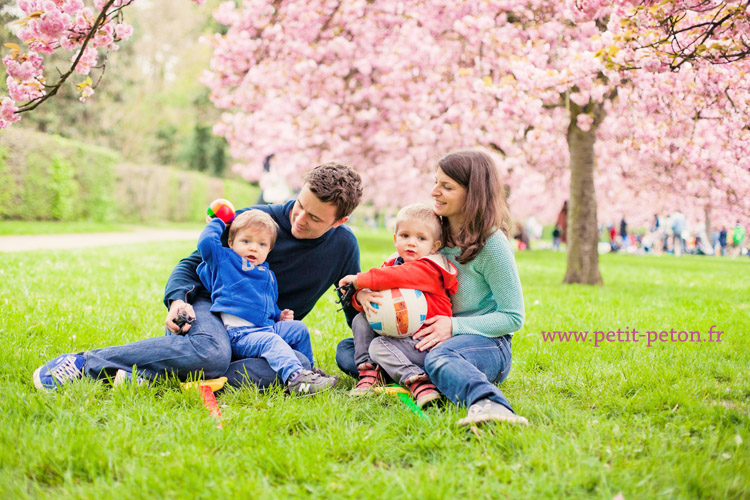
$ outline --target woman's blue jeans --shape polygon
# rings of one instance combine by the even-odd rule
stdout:
[[[495,384],[503,381],[509,374],[512,362],[510,335],[497,338],[477,335],[457,335],[440,344],[429,352],[425,360],[425,370],[432,381],[444,395],[457,404],[469,406],[482,399],[489,399],[503,405],[513,411],[506,397]]]

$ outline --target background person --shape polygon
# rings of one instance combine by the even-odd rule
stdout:
[[[560,229],[561,233],[560,237],[561,243],[566,244],[567,242],[567,224],[568,206],[568,202],[569,201],[565,200],[556,220],[556,224]]]
[[[737,257],[741,255],[742,248],[746,233],[744,225],[741,224],[739,220],[737,220],[736,225],[733,229],[732,236],[732,257]]]

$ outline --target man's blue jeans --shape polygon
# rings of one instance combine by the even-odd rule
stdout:
[[[211,301],[200,297],[192,305],[196,314],[196,320],[186,335],[174,335],[167,331],[165,336],[150,338],[120,346],[112,346],[83,353],[86,359],[84,370],[85,375],[95,378],[114,378],[118,369],[130,371],[135,364],[139,375],[152,380],[159,376],[173,374],[183,381],[192,374],[203,373],[206,378],[227,377],[231,386],[250,384],[265,388],[278,381],[276,374],[264,359],[259,358],[243,359],[231,363],[231,345],[225,328],[219,317],[210,312]],[[295,351],[297,357],[307,370],[312,366],[305,355]]]
[[[246,327],[232,328],[227,331],[232,345],[232,354],[234,359],[255,358],[262,358],[267,361],[273,371],[285,382],[297,371],[304,368],[293,351],[297,350],[303,354],[312,362],[313,357],[308,328],[300,321],[280,321],[271,326],[261,327]]]
[[[231,346],[223,324],[219,318],[210,312],[211,302],[207,299],[197,299],[193,306],[197,318],[186,335],[175,335],[168,331],[165,336],[149,338],[121,346],[112,346],[85,352],[84,374],[94,378],[113,378],[119,368],[130,372],[135,364],[139,376],[153,380],[159,376],[174,375],[183,381],[191,374],[202,372],[206,378],[214,378],[222,376],[227,370],[231,361]]]
[[[425,360],[425,370],[432,381],[443,394],[456,404],[469,406],[481,399],[487,398],[503,405],[512,411],[509,401],[495,384],[503,381],[509,374],[512,362],[510,336],[493,338],[476,335],[456,335],[439,345],[428,353]],[[354,360],[354,346],[353,339],[349,338],[341,341],[337,346],[336,361],[342,371],[356,378],[358,374]]]

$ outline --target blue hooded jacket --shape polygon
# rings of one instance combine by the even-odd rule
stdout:
[[[204,261],[198,266],[197,272],[204,286],[211,292],[212,312],[226,313],[234,315],[252,323],[257,326],[271,326],[280,319],[280,310],[276,303],[278,299],[278,288],[274,273],[265,265],[256,266],[236,253],[232,249],[222,246],[221,237],[226,225],[221,219],[214,218],[207,225],[198,239],[198,249]]]

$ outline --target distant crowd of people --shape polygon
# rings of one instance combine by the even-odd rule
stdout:
[[[613,224],[608,224],[606,228],[608,232],[611,251],[626,251],[630,253],[638,253],[656,254],[669,253],[678,256],[683,254],[731,256],[736,257],[750,254],[747,247],[750,241],[746,239],[746,228],[739,219],[733,227],[729,228],[725,226],[712,230],[709,238],[704,224],[700,224],[690,227],[684,214],[677,210],[669,216],[654,214],[650,228],[646,231],[629,231],[627,222],[624,215],[620,222],[618,231]]]
[[[683,254],[729,256],[735,257],[750,256],[750,238],[746,238],[746,228],[738,218],[734,227],[720,226],[712,229],[709,236],[703,224],[690,225],[685,215],[677,209],[670,215],[654,214],[650,227],[646,229],[632,229],[624,215],[617,224],[610,222],[599,226],[601,251],[649,254],[671,254],[678,256]],[[534,248],[550,248],[548,239],[543,239],[544,227],[533,215],[522,221],[514,222],[511,235],[515,241],[513,245],[516,250],[525,251]],[[556,251],[563,251],[568,239],[568,201],[565,201],[557,215],[551,233],[551,248]],[[387,214],[383,217],[380,212],[373,209],[364,218],[365,225],[373,229],[392,226],[392,222]]]
[[[620,252],[650,254],[661,254],[666,253],[678,256],[683,254],[729,256],[733,257],[750,256],[750,238],[746,238],[746,228],[739,218],[733,227],[721,226],[712,229],[709,237],[704,224],[690,225],[685,215],[676,209],[671,215],[654,214],[650,227],[646,229],[631,229],[624,215],[617,225],[611,222],[599,226],[600,240],[608,243],[610,252]],[[515,223],[513,236],[517,242],[515,246],[519,250],[531,249],[532,241],[542,239],[542,227],[532,215],[524,223]],[[560,251],[567,242],[568,202],[566,201],[560,209],[551,232],[553,250]],[[546,242],[540,246],[549,248]]]

